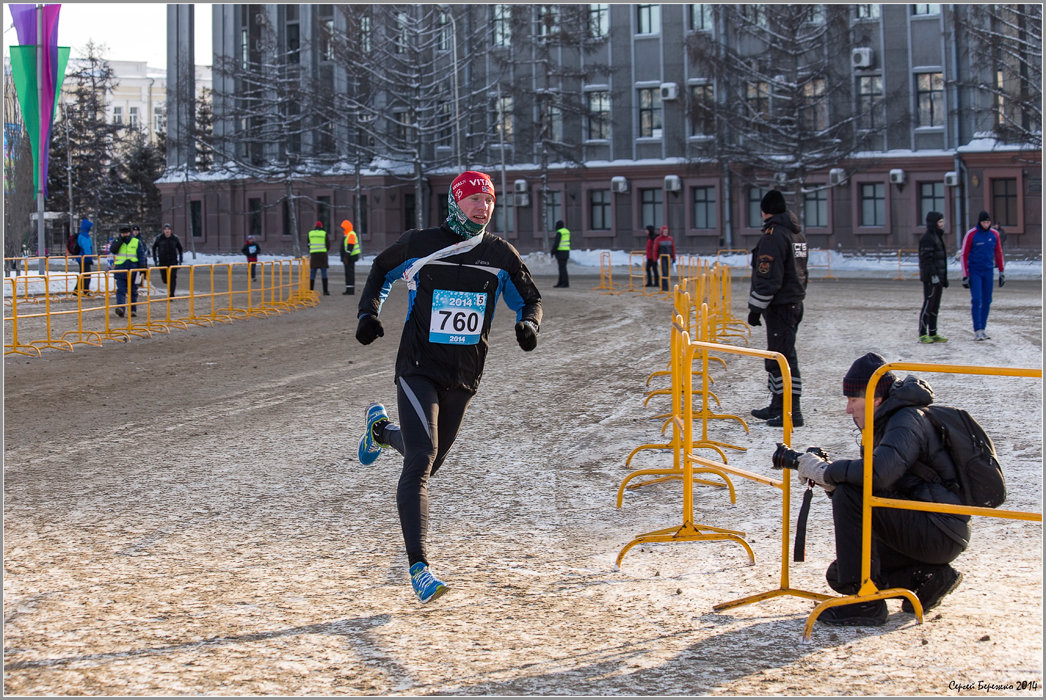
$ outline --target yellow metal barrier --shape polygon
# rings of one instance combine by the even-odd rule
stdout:
[[[839,279],[832,275],[831,268],[831,259],[832,251],[827,249],[823,250],[819,249],[810,249],[808,252],[808,262],[807,264],[808,274],[810,270],[825,269],[827,273],[819,279],[827,279],[835,280]],[[825,253],[826,265],[814,264],[811,262],[814,258],[814,253]]]
[[[612,277],[611,254],[607,251],[600,252],[600,283],[595,287],[593,287],[593,291],[597,291],[602,290],[601,293],[608,294],[616,294]]]
[[[133,336],[143,337],[177,328],[272,315],[319,303],[316,293],[307,289],[308,261],[303,258],[256,263],[258,281],[250,280],[247,262],[174,267],[183,273],[188,268],[187,290],[171,297],[168,284],[160,282],[157,267],[132,271],[100,269],[80,275],[74,258],[58,258],[58,271],[51,270],[55,259],[47,261],[48,275],[26,273],[5,279],[4,291],[5,297],[5,354],[15,353],[36,356],[46,347],[70,350],[77,344],[101,345],[104,340],[125,341]],[[124,317],[114,317],[115,305],[112,294],[116,274],[128,276],[140,275],[143,282],[136,304],[137,314],[130,314],[130,287],[128,283],[128,298],[122,306]],[[20,271],[30,269],[32,258],[5,259],[5,267]],[[246,285],[233,282],[242,276],[247,278]],[[89,279],[94,291],[83,289]]]
[[[646,289],[646,250],[635,250],[629,252],[629,282],[627,291],[634,292],[645,293]],[[637,257],[639,261],[639,265],[634,264]],[[638,283],[635,281],[638,276]]]
[[[809,642],[815,621],[820,614],[830,607],[897,597],[903,597],[911,602],[918,622],[923,623],[923,612],[921,604],[914,592],[901,588],[879,590],[871,579],[871,567],[872,507],[882,507],[1042,522],[1042,513],[894,499],[875,496],[872,492],[873,466],[872,461],[873,453],[872,449],[874,430],[874,391],[880,377],[889,370],[941,373],[1042,378],[1042,369],[1009,368],[977,366],[940,365],[919,363],[895,362],[880,366],[869,379],[865,397],[865,427],[862,433],[862,444],[870,447],[864,450],[864,476],[863,485],[861,586],[857,594],[823,599],[811,612],[804,627],[803,640]]]
[[[906,250],[902,249],[897,251],[897,255],[898,271],[896,276],[892,278],[893,280],[916,279],[919,277],[918,262],[918,250]],[[916,258],[916,263],[905,263],[902,257],[906,254],[915,254]],[[913,264],[915,268],[914,272],[910,272],[906,279],[903,273],[903,267],[911,268]]]
[[[742,254],[746,256],[751,256],[751,251],[747,249],[718,249],[716,253],[716,264],[721,265],[742,271],[741,277],[750,277],[751,273],[751,267],[747,261],[745,265],[732,266],[728,266],[719,259],[725,254]]]

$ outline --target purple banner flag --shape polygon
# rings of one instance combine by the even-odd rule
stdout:
[[[57,40],[60,4],[49,4],[43,6],[42,40],[38,40],[37,4],[9,4],[9,8],[17,34],[19,44],[23,46],[34,46],[40,44],[44,46],[43,65],[43,76],[39,77],[41,93],[38,103],[40,137],[38,141],[39,153],[33,154],[37,163],[39,176],[45,196],[49,156],[49,141],[54,112],[55,98],[64,76],[58,74],[59,62]]]

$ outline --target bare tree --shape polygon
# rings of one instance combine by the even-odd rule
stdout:
[[[1042,149],[1042,6],[1035,4],[976,4],[965,6],[960,21],[962,28],[972,39],[964,44],[969,47],[969,62],[973,75],[971,80],[959,81],[960,86],[987,93],[988,99],[981,101],[980,108],[985,114],[986,130],[992,131],[1004,142],[1027,144],[1037,150]]]
[[[689,35],[687,49],[692,60],[714,78],[708,85],[694,86],[687,98],[691,124],[698,128],[703,124],[712,132],[696,149],[695,156],[726,164],[729,174],[758,187],[776,187],[792,199],[801,218],[804,192],[811,175],[845,164],[849,156],[863,149],[886,130],[882,101],[854,111],[848,63],[838,58],[850,54],[847,8],[793,3],[780,5],[717,5],[714,10],[720,31],[733,32],[729,38],[712,41],[701,32]]]

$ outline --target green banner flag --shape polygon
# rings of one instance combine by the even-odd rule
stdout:
[[[38,146],[41,114],[38,108],[37,58],[35,45],[10,46],[12,75],[25,126],[32,146],[33,158],[33,172],[34,192],[39,190],[40,150]],[[70,54],[70,47],[58,47],[57,81],[55,89],[49,124],[53,123],[56,112],[66,68]]]

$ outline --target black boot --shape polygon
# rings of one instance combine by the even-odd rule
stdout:
[[[752,416],[760,420],[767,420],[772,418],[781,416],[783,403],[783,395],[779,394],[772,394],[770,405],[761,409],[755,409],[750,412]]]
[[[793,395],[791,408],[792,422],[792,427],[802,427],[804,422],[800,406],[800,397],[797,395]],[[771,427],[783,427],[783,407],[782,413],[768,420],[767,425]]]
[[[312,291],[314,290],[315,281],[314,279],[310,279],[310,284],[309,288],[311,292]]]
[[[322,279],[323,295],[325,296],[329,296],[328,281],[327,277]]]

